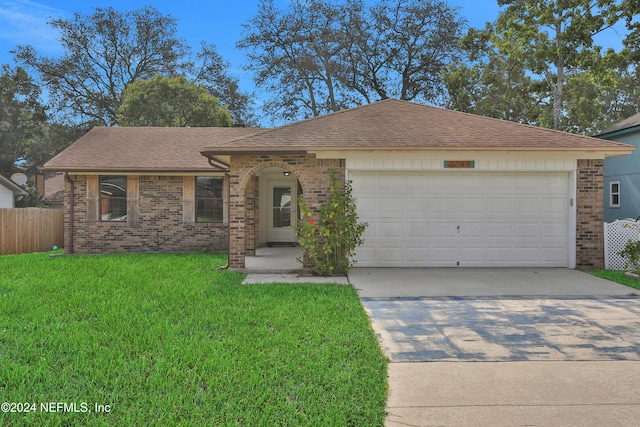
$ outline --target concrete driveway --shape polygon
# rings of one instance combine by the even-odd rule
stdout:
[[[386,426],[477,425],[635,425],[640,414],[640,299],[635,290],[578,271],[563,269],[354,269],[349,273],[349,280],[357,289],[384,351],[390,361]]]
[[[353,268],[349,274],[349,280],[358,291],[361,297],[372,298],[425,297],[456,297],[499,296],[624,296],[636,293],[640,295],[640,290],[635,290],[588,274],[580,271],[558,268],[537,269],[533,268],[423,268]]]

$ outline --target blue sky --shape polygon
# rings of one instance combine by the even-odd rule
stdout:
[[[20,44],[31,44],[41,54],[54,56],[61,53],[60,46],[56,40],[57,34],[45,23],[53,17],[71,17],[75,11],[90,15],[95,7],[106,7],[110,6],[123,11],[137,9],[147,4],[151,4],[164,14],[169,14],[178,20],[178,34],[196,49],[202,40],[215,43],[220,54],[232,65],[234,75],[241,80],[241,87],[246,90],[252,87],[252,77],[242,70],[242,65],[246,62],[244,52],[235,50],[235,42],[240,39],[243,24],[256,14],[258,1],[252,0],[219,1],[215,0],[206,1],[146,0],[109,0],[77,1],[51,0],[47,1],[27,0],[0,0],[0,63],[13,63],[13,56],[8,52]],[[474,0],[452,0],[448,2],[453,6],[461,6],[461,14],[473,26],[483,26],[485,21],[495,19],[499,11],[495,0],[482,1]],[[288,0],[276,0],[283,5],[287,5]]]
[[[56,42],[57,34],[45,23],[56,16],[70,18],[76,12],[91,14],[94,7],[106,7],[110,6],[123,11],[137,9],[152,3],[162,14],[169,14],[178,20],[178,35],[186,40],[188,44],[197,49],[202,40],[216,44],[219,52],[232,66],[232,72],[240,81],[241,90],[253,90],[252,77],[241,69],[246,62],[244,52],[235,50],[235,42],[241,38],[242,24],[247,22],[257,11],[258,0],[249,1],[241,0],[229,1],[209,0],[211,1],[169,0],[142,1],[134,0],[100,0],[78,1],[50,0],[46,1],[28,0],[0,0],[0,64],[8,63],[13,65],[13,56],[8,52],[20,44],[29,44],[34,46],[39,54],[53,56],[61,53],[60,45]],[[485,21],[492,21],[497,17],[499,10],[496,0],[449,0],[450,5],[460,7],[460,15],[465,18],[470,26],[483,28]],[[603,44],[619,46],[624,35],[612,31],[607,34]],[[285,6],[289,0],[275,0]]]

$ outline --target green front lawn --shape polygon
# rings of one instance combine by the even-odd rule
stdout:
[[[624,274],[624,271],[616,270],[592,270],[586,272],[588,273],[601,278],[605,279],[637,289],[640,289],[640,281],[633,278],[626,277]]]
[[[50,257],[46,254],[0,256],[0,394],[3,402],[14,402],[13,409],[35,411],[27,413],[0,413],[0,425],[199,425],[283,426],[302,425],[382,425],[385,416],[386,382],[386,363],[354,289],[347,286],[295,285],[240,285],[242,275],[215,269],[227,260],[221,255],[139,255]]]

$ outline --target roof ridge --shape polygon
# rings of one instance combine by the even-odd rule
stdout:
[[[409,101],[390,98],[380,100],[356,106],[355,107],[347,108],[325,114],[323,114],[300,120],[295,121],[271,128],[267,128],[262,132],[258,132],[252,135],[244,135],[227,141],[220,146],[228,145],[234,142],[280,130],[299,125],[308,123],[330,117],[361,109],[389,101],[405,102],[417,105],[421,105]]]

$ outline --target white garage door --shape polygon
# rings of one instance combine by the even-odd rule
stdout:
[[[472,172],[364,172],[350,171],[349,177],[353,182],[353,191],[360,220],[368,223],[364,245],[357,249],[355,267],[488,267],[493,266],[568,267],[569,174],[565,172],[550,173]]]

